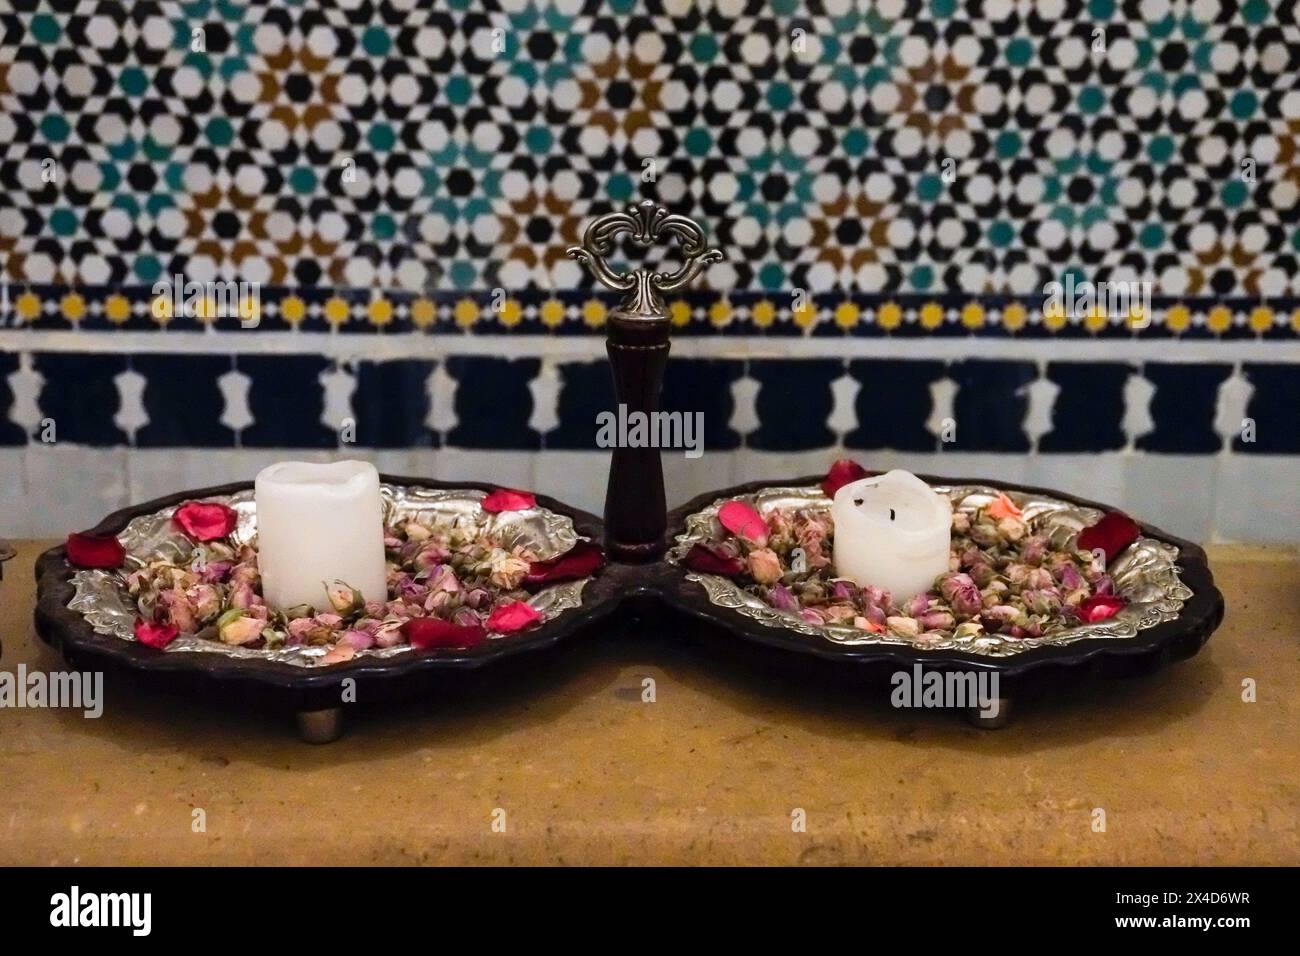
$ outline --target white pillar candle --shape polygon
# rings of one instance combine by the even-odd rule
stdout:
[[[834,527],[833,559],[836,576],[853,580],[859,586],[872,585],[887,590],[897,604],[932,588],[934,579],[949,569],[952,506],[948,496],[937,493],[912,473],[895,469],[883,475],[865,478],[842,486],[833,497],[832,512]]]
[[[263,596],[269,607],[282,609],[308,603],[318,611],[330,610],[326,587],[338,580],[360,591],[365,600],[386,600],[387,592],[382,507],[377,469],[367,461],[347,460],[330,463],[282,462],[264,468],[255,480],[258,554]]]

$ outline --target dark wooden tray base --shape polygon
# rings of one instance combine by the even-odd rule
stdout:
[[[93,631],[80,614],[67,609],[74,590],[62,545],[44,552],[37,561],[36,630],[73,668],[104,671],[123,683],[214,699],[227,705],[263,707],[296,713],[303,739],[321,743],[339,735],[344,687],[360,702],[392,701],[434,692],[448,680],[463,680],[489,663],[503,670],[527,666],[530,656],[577,637],[594,635],[599,625],[618,634],[614,615],[661,618],[665,627],[708,640],[725,640],[729,650],[742,651],[761,666],[813,675],[813,679],[847,679],[875,685],[900,669],[997,671],[1004,696],[1010,699],[1027,679],[1059,679],[1064,675],[1109,677],[1149,673],[1171,662],[1194,655],[1222,620],[1224,605],[1201,547],[1143,524],[1143,533],[1178,546],[1183,579],[1194,592],[1180,617],[1123,640],[1092,639],[1058,647],[1039,648],[1011,658],[995,659],[953,652],[927,652],[905,647],[846,646],[758,623],[709,602],[702,587],[686,580],[685,571],[661,561],[650,564],[610,564],[586,587],[581,606],[533,630],[464,651],[406,655],[380,660],[363,658],[316,670],[271,661],[235,659],[218,653],[169,654]],[[186,500],[233,493],[253,486],[251,481],[182,492],[113,513],[92,530],[98,534],[119,533],[132,518]],[[668,514],[668,542],[683,529],[685,517],[714,501],[771,486],[816,484],[821,476],[753,482],[701,496]],[[604,529],[600,518],[539,495],[538,504],[572,518],[578,533],[601,541]],[[923,478],[939,484],[986,484],[1024,491],[1036,491],[1104,510],[1107,506],[1051,490],[977,479]],[[435,488],[492,489],[487,484],[382,476],[384,482]]]

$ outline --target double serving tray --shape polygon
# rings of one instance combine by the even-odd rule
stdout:
[[[893,671],[916,666],[936,670],[994,671],[1012,683],[1032,673],[1097,670],[1143,673],[1196,653],[1222,619],[1224,605],[1200,546],[1142,524],[1136,565],[1128,571],[1139,596],[1126,618],[1073,629],[1060,637],[1018,642],[991,641],[980,647],[926,646],[866,635],[846,640],[752,601],[722,579],[693,574],[678,560],[721,501],[742,496],[803,495],[816,507],[818,476],[782,481],[752,482],[701,496],[668,514],[668,553],[657,562],[607,565],[584,583],[569,590],[561,607],[539,626],[467,649],[362,655],[340,664],[309,666],[277,659],[274,653],[199,646],[192,640],[161,651],[135,643],[97,602],[59,546],[37,559],[38,598],[35,617],[38,634],[76,668],[130,673],[141,682],[232,700],[256,700],[300,713],[306,734],[323,713],[328,718],[319,740],[337,735],[337,711],[345,685],[354,691],[351,699],[371,702],[423,693],[439,678],[545,650],[581,634],[618,632],[618,618],[658,608],[666,616],[695,620],[717,634],[775,651],[777,666],[797,656],[817,660],[839,672]],[[988,481],[921,476],[933,486],[976,494],[996,488],[1033,507],[1051,509],[1076,527],[1113,508],[1056,491]],[[113,513],[91,531],[120,536],[130,523],[189,500],[233,496],[247,508],[251,481],[178,493]],[[605,530],[600,518],[540,495],[536,506],[545,514],[567,519],[576,535],[601,540]],[[400,494],[493,490],[488,484],[383,476],[382,481]]]

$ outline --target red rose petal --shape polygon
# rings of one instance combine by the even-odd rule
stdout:
[[[698,543],[692,546],[684,557],[683,562],[689,569],[701,573],[715,574],[735,578],[745,571],[745,564],[737,557],[731,557],[705,545]]]
[[[765,544],[767,540],[767,526],[765,521],[757,510],[747,502],[735,500],[724,503],[718,513],[719,522],[728,530],[757,544]]]
[[[834,462],[820,486],[823,491],[829,498],[833,498],[835,493],[844,485],[870,476],[874,474],[850,459],[840,459]]]
[[[1082,530],[1077,537],[1077,546],[1080,550],[1090,552],[1096,549],[1104,550],[1107,563],[1120,553],[1139,536],[1140,530],[1136,522],[1121,512],[1110,512],[1105,515],[1095,524]]]
[[[509,633],[523,629],[541,620],[542,616],[535,608],[523,601],[515,601],[510,603],[499,606],[492,611],[487,620],[486,625],[489,630],[501,633]]]
[[[534,507],[536,503],[536,497],[530,492],[503,488],[499,488],[485,496],[481,504],[483,510],[490,513],[495,513],[521,510]]]
[[[523,583],[525,588],[535,588],[547,584],[584,578],[590,576],[603,566],[605,560],[602,548],[596,542],[579,540],[569,551],[552,559],[532,562]]]
[[[234,509],[220,503],[193,501],[184,504],[177,509],[173,516],[174,523],[189,536],[198,541],[210,541],[228,536],[236,527],[238,515]]]
[[[1117,595],[1095,594],[1081,601],[1078,607],[1078,612],[1081,619],[1088,623],[1093,623],[1107,619],[1118,613],[1128,603],[1125,599]]]
[[[66,556],[69,563],[80,568],[115,569],[121,566],[125,559],[125,549],[114,535],[101,536],[77,533],[68,535],[65,545]]]
[[[137,618],[134,625],[134,634],[137,642],[159,649],[165,648],[179,633],[174,625],[149,622]]]
[[[420,650],[426,650],[438,648],[469,648],[481,643],[486,637],[486,630],[480,625],[458,625],[436,617],[409,618],[401,627],[400,631],[407,639],[412,646]]]

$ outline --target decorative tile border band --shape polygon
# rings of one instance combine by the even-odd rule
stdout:
[[[701,414],[705,453],[737,450],[796,452],[840,447],[911,452],[1096,453],[1300,455],[1295,410],[1300,407],[1300,364],[1265,361],[1062,361],[1001,358],[840,358],[677,358],[665,371],[664,410]],[[598,415],[615,407],[607,361],[597,358],[562,361],[543,355],[466,355],[340,360],[313,353],[274,354],[188,351],[131,353],[20,350],[0,352],[0,446],[74,445],[136,448],[371,449],[595,450]]]
[[[1153,298],[1149,320],[1138,308],[1122,316],[1095,309],[1081,316],[1043,308],[1043,297],[891,295],[858,293],[813,294],[799,300],[795,295],[744,292],[722,298],[710,293],[688,295],[669,302],[677,334],[777,336],[1011,336],[1031,338],[1152,338],[1293,340],[1300,337],[1300,299]],[[221,308],[210,298],[196,302],[191,314],[146,286],[114,287],[0,286],[0,327],[37,330],[197,330],[209,327],[250,331],[329,330],[352,333],[459,332],[470,334],[601,334],[612,299],[589,289],[512,294],[502,290],[416,295],[410,293],[266,287],[244,303],[242,314]]]

